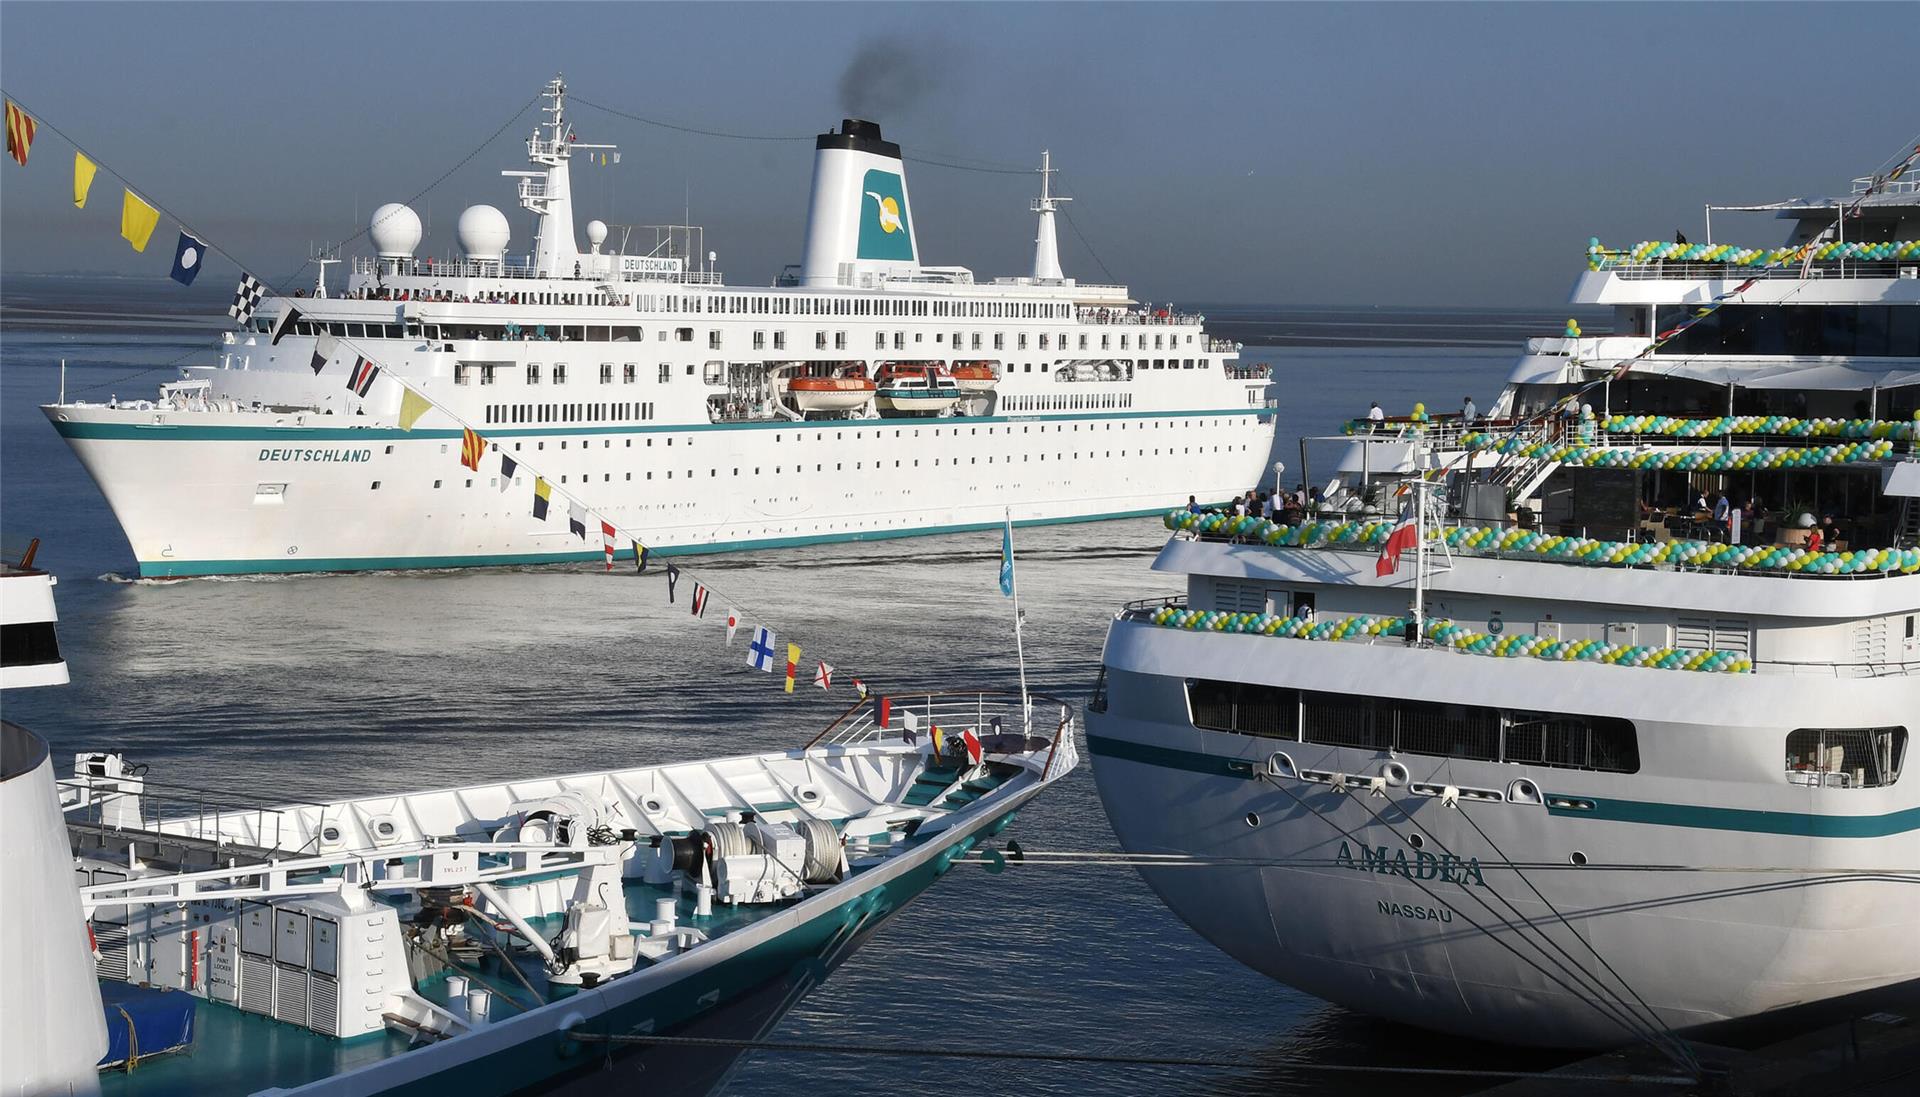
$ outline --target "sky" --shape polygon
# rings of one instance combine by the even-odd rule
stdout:
[[[1920,41],[1920,4],[1030,4],[34,3],[0,2],[0,84],[29,110],[88,149],[104,166],[86,210],[71,205],[73,146],[43,127],[25,167],[0,162],[0,274],[87,271],[167,276],[178,219],[255,272],[276,283],[300,270],[311,245],[359,232],[377,204],[409,198],[477,151],[415,205],[430,229],[422,253],[452,254],[458,211],[479,202],[507,210],[520,248],[531,232],[499,170],[522,168],[532,110],[487,143],[558,72],[579,99],[676,125],[789,140],[737,140],[681,133],[573,104],[579,139],[621,144],[620,166],[575,170],[577,216],[630,224],[701,223],[731,283],[762,286],[800,256],[812,137],[852,112],[874,118],[910,155],[1023,168],[1051,148],[1072,220],[1060,227],[1065,272],[1087,281],[1124,280],[1142,300],[1252,304],[1550,306],[1565,300],[1591,235],[1613,245],[1701,231],[1702,206],[1834,192],[1912,145],[1920,109],[1887,65],[1895,44]],[[908,180],[923,263],[969,266],[982,276],[1028,273],[1037,178],[909,163]],[[118,238],[121,180],[170,210],[144,255]],[[1716,238],[1755,246],[1778,244],[1783,226],[1751,215],[1716,220]],[[207,277],[238,277],[217,258]]]

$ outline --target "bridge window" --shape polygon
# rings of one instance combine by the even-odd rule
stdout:
[[[1907,730],[1904,726],[1848,729],[1821,728],[1795,730],[1787,736],[1785,761],[1788,777],[1792,782],[1825,787],[1852,788],[1880,787],[1893,784],[1900,775],[1907,743]]]

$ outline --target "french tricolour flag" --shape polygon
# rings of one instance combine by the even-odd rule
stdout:
[[[1396,573],[1402,552],[1415,549],[1417,545],[1417,532],[1413,498],[1409,498],[1399,518],[1382,547],[1376,565],[1376,576],[1383,577]]]

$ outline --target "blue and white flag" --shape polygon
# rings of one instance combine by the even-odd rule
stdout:
[[[1003,530],[1003,549],[999,580],[1000,588],[1004,596],[1012,596],[1014,589],[1014,572],[1013,549],[1011,538],[1011,520],[1009,515]]]
[[[183,231],[179,235],[170,277],[183,285],[191,285],[201,269],[206,248],[205,243]]]
[[[775,667],[775,632],[765,627],[756,627],[753,640],[748,649],[748,664],[758,670],[770,673]]]

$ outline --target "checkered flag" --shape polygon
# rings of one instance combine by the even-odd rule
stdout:
[[[241,326],[247,325],[260,302],[267,291],[265,286],[251,275],[243,273],[228,313]]]

